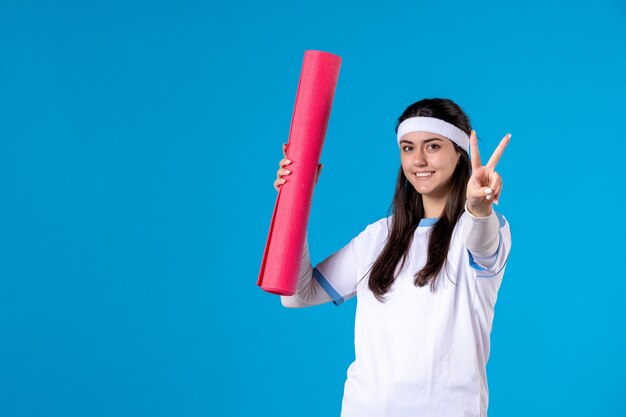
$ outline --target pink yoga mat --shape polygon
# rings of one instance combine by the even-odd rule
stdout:
[[[341,62],[341,57],[326,52],[310,50],[305,51],[288,141],[287,156],[292,162],[288,167],[292,172],[285,183],[280,186],[271,221],[257,285],[267,292],[282,295],[293,295],[296,289],[304,242],[311,206],[316,176],[329,119]]]

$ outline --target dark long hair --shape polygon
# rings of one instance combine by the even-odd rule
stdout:
[[[425,213],[421,194],[416,191],[404,174],[400,165],[392,203],[388,209],[393,211],[391,226],[385,246],[371,268],[368,286],[378,300],[384,303],[384,295],[394,283],[398,262],[400,264],[398,272],[402,270],[407,259],[414,233]],[[464,209],[467,182],[471,176],[471,163],[468,153],[453,142],[456,150],[460,152],[460,158],[452,177],[451,187],[443,213],[430,231],[426,265],[414,275],[414,285],[422,287],[431,282],[431,292],[434,291],[436,278],[446,262],[451,239],[455,226]],[[396,133],[400,123],[410,117],[421,116],[438,118],[454,125],[470,135],[472,130],[469,118],[459,106],[449,99],[432,98],[418,101],[408,106],[398,119],[395,128]]]

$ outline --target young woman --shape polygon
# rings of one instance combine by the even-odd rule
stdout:
[[[511,246],[511,235],[507,219],[491,206],[498,203],[502,188],[502,179],[494,169],[511,137],[506,134],[485,166],[481,160],[476,135],[466,114],[451,99],[423,99],[409,106],[398,119],[396,133],[401,162],[391,208],[392,214],[369,225],[346,245],[312,268],[306,238],[297,290],[293,296],[280,296],[284,307],[306,307],[331,301],[337,306],[356,295],[358,301],[355,322],[355,359],[347,370],[341,417],[487,416],[488,394],[486,367],[490,349],[490,338],[495,304]],[[277,191],[287,180],[289,161],[285,158],[280,161],[275,187]]]

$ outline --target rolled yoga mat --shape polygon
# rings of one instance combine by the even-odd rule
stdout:
[[[321,51],[309,50],[305,52],[298,86],[286,153],[292,163],[287,167],[293,172],[286,177],[287,181],[280,186],[271,221],[257,285],[269,293],[289,296],[295,294],[299,272],[317,172],[330,114],[342,57]]]

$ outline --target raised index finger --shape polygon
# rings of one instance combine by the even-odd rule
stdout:
[[[510,133],[507,133],[493,153],[487,165],[488,168],[495,169],[495,167],[499,161],[501,156],[502,156],[504,150],[509,142],[511,135]]]
[[[473,129],[470,136],[470,151],[471,149],[470,157],[472,165],[472,169],[475,170],[481,167],[482,165],[478,148],[476,135]]]

